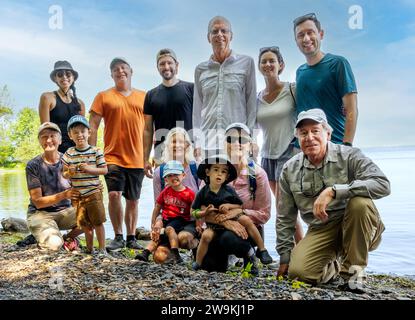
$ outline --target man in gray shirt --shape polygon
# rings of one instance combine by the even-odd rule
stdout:
[[[327,283],[339,274],[344,281],[343,288],[350,291],[363,292],[364,269],[368,263],[368,252],[377,248],[380,242],[384,226],[372,199],[378,199],[390,194],[390,183],[381,170],[357,148],[330,143],[332,128],[328,125],[325,113],[320,109],[310,109],[299,114],[296,124],[296,133],[302,152],[296,155],[285,164],[280,179],[279,207],[276,226],[277,238],[277,250],[280,256],[279,276],[288,272],[289,278],[298,278],[304,281],[314,283]],[[306,236],[294,247],[294,234],[298,209],[302,218],[309,226]]]
[[[236,122],[245,123],[249,128],[254,129],[256,117],[256,90],[255,67],[253,59],[247,56],[238,54],[231,50],[230,45],[233,35],[230,22],[226,18],[219,16],[215,16],[209,21],[207,38],[213,49],[213,53],[208,61],[203,62],[196,67],[193,106],[193,127],[197,152],[201,148],[205,150],[212,150],[215,154],[217,149],[222,149],[224,130],[229,124]]]

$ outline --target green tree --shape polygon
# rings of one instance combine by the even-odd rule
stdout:
[[[26,163],[31,159],[41,152],[37,137],[37,131],[40,123],[37,111],[33,108],[25,107],[18,113],[17,118],[15,122],[12,127],[12,132],[13,142],[15,146],[14,158],[19,162]]]
[[[12,106],[13,104],[9,89],[8,89],[7,85],[4,85],[0,90],[0,118],[6,115],[11,115],[13,114],[12,110]]]
[[[13,166],[15,162],[13,155],[15,149],[11,140],[11,129],[10,131],[11,123],[11,116],[13,115],[12,106],[12,100],[8,89],[6,85],[0,89],[0,166],[8,167]]]

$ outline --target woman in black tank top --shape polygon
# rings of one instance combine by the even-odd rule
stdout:
[[[54,66],[54,69],[50,75],[51,80],[56,83],[59,89],[56,91],[50,92],[46,92],[41,95],[39,106],[39,114],[41,123],[49,121],[57,124],[62,132],[62,143],[59,147],[58,150],[63,153],[70,147],[75,145],[68,135],[67,128],[68,120],[74,115],[78,114],[85,115],[85,106],[83,102],[76,97],[76,90],[74,84],[78,77],[78,73],[74,70],[69,62],[65,61],[57,61]]]

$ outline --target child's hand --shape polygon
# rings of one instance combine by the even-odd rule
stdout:
[[[67,172],[68,172],[70,177],[73,177],[76,173],[77,166],[73,165],[70,165],[68,168]]]
[[[208,215],[213,213],[214,214],[218,213],[218,209],[216,208],[211,204],[210,204],[206,207],[205,211],[205,215]]]
[[[219,206],[219,213],[225,214],[229,212],[228,211],[232,208],[230,207],[233,205],[226,203]]]
[[[161,228],[157,226],[154,226],[151,231],[151,239],[155,242],[159,241],[160,236],[160,232]]]
[[[79,172],[84,173],[92,174],[91,169],[93,170],[93,167],[89,165],[88,165],[85,163],[80,163],[79,165],[78,163],[77,169]]]
[[[196,223],[196,230],[200,235],[203,231],[203,222],[204,224],[203,220],[196,220],[195,225]]]

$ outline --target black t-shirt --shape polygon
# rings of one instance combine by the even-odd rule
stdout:
[[[171,87],[167,87],[162,84],[147,92],[144,103],[144,114],[151,115],[153,118],[155,131],[162,129],[167,129],[165,133],[162,134],[162,137],[156,135],[156,146],[162,142],[170,129],[177,127],[182,127],[188,131],[192,129],[193,92],[194,88],[194,84],[185,81],[179,80],[179,82]]]
[[[215,193],[210,190],[209,185],[205,185],[197,194],[193,203],[192,208],[195,209],[200,209],[202,205],[207,206],[212,203],[215,208],[219,208],[219,206],[226,203],[242,205],[243,203],[233,188],[227,185],[222,185],[218,192],[219,193]]]

